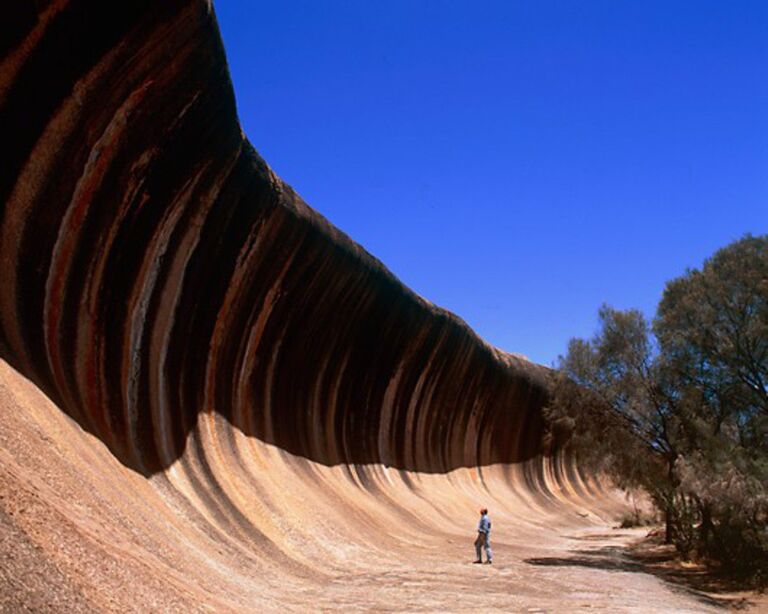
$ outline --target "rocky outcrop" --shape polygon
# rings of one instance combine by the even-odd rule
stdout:
[[[473,522],[479,505],[491,506],[499,560],[537,555],[595,520],[592,481],[585,481],[565,454],[542,448],[546,370],[486,345],[461,320],[406,289],[383,265],[312,210],[268,168],[241,133],[222,46],[210,3],[201,0],[40,0],[3,6],[0,27],[0,551],[0,610],[83,611],[302,611],[344,607],[412,609],[413,599],[431,591],[428,608],[451,611],[467,592],[477,593],[477,578],[456,563],[470,556]],[[511,591],[504,574],[480,605],[518,610],[528,582]],[[416,568],[417,589],[401,586],[402,570]],[[563,588],[542,571],[538,581]]]
[[[200,413],[215,412],[245,434],[324,465],[376,463],[406,470],[433,472],[534,459],[541,453],[543,369],[486,345],[461,320],[409,291],[379,262],[306,205],[260,158],[240,131],[223,49],[210,3],[203,0],[107,3],[94,0],[17,3],[2,26],[0,74],[0,204],[0,347],[3,357],[38,384],[58,406],[103,441],[124,464],[149,476],[178,460],[194,433]]]

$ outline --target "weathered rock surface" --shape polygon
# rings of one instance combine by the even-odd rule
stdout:
[[[299,586],[321,586],[340,567],[360,556],[385,562],[422,534],[443,535],[434,518],[452,528],[465,517],[470,540],[476,507],[486,502],[519,524],[541,524],[567,501],[572,507],[586,488],[574,467],[560,456],[543,455],[541,406],[545,399],[544,369],[486,345],[461,320],[408,291],[383,265],[312,210],[268,168],[241,133],[220,38],[210,4],[202,0],[106,2],[100,0],[13,2],[0,25],[0,355],[9,364],[2,366],[0,521],[6,567],[5,604],[73,609],[114,608],[266,607],[295,589],[286,603],[300,607]]]
[[[4,38],[8,41],[0,71],[0,133],[4,134],[0,200],[0,267],[4,288],[0,301],[2,356],[31,378],[65,411],[109,446],[124,463],[148,475],[167,467],[181,455],[199,412],[215,411],[242,431],[288,451],[328,465],[378,463],[409,470],[444,472],[458,467],[527,460],[539,454],[542,392],[538,367],[487,347],[462,321],[411,293],[375,259],[308,207],[257,155],[240,131],[223,51],[210,6],[205,1],[137,2],[56,1],[36,13],[31,2]]]

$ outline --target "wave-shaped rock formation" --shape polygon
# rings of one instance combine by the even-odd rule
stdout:
[[[30,568],[49,569],[47,583],[69,608],[124,606],[170,608],[210,605],[224,609],[269,604],[268,598],[288,592],[287,577],[324,582],[333,568],[363,552],[380,557],[422,532],[429,515],[449,524],[467,513],[470,529],[477,502],[527,501],[517,523],[545,517],[552,501],[576,497],[583,487],[579,475],[563,457],[542,454],[544,369],[485,345],[461,320],[409,291],[383,265],[312,210],[262,160],[241,133],[222,46],[211,5],[203,0],[163,1],[40,0],[4,6],[0,34],[0,280],[0,353],[11,367],[3,367],[3,472],[4,524]],[[34,585],[6,577],[9,594],[35,604]],[[40,514],[11,514],[11,499]],[[89,582],[88,566],[96,565],[103,577]]]

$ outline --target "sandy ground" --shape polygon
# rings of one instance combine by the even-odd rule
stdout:
[[[577,611],[638,612],[719,612],[735,609],[765,611],[768,604],[764,599],[748,594],[713,594],[670,583],[641,568],[628,554],[628,546],[646,535],[647,529],[618,530],[607,527],[594,527],[572,531],[568,534],[543,532],[539,543],[515,543],[513,527],[508,527],[498,531],[507,538],[497,540],[494,566],[473,565],[467,555],[466,540],[447,540],[444,548],[428,539],[429,545],[415,546],[409,563],[374,569],[362,561],[352,566],[348,574],[341,574],[319,592],[307,591],[307,597],[321,610],[327,610],[442,611],[572,612]]]
[[[565,612],[596,610],[615,612],[715,612],[738,606],[759,611],[767,602],[749,595],[707,594],[670,581],[628,557],[627,545],[643,537],[645,530],[612,530],[623,503],[614,495],[574,484],[570,491],[530,484],[522,467],[465,468],[443,476],[406,473],[380,467],[320,466],[243,436],[213,414],[203,416],[183,458],[163,472],[145,477],[119,464],[99,440],[85,433],[28,382],[0,362],[0,611],[71,612],[109,611],[209,612],[318,611],[470,611]],[[487,504],[493,520],[494,565],[472,565],[476,510]]]

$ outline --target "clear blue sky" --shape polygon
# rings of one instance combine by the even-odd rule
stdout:
[[[220,0],[216,6],[245,133],[271,166],[313,206],[382,261],[413,290],[458,314],[491,343],[548,365],[563,351],[570,337],[592,335],[600,303],[653,312],[666,282],[744,233],[768,233],[768,1],[526,0],[455,2],[429,0],[270,2]]]

